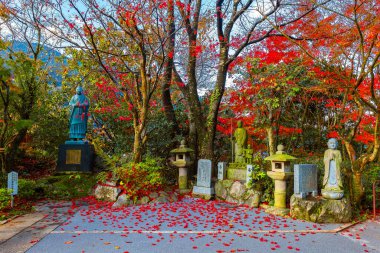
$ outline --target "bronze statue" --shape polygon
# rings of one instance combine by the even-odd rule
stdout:
[[[69,138],[72,140],[81,140],[85,138],[87,130],[88,112],[90,103],[87,97],[83,93],[83,89],[80,85],[76,89],[76,95],[73,96],[68,104],[72,107],[71,112],[69,127]]]

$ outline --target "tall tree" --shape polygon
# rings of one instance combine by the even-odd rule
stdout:
[[[311,2],[311,7],[302,11],[297,11],[299,6],[303,6],[305,1],[283,1],[279,0],[267,1],[240,0],[236,1],[228,0],[216,0],[214,12],[214,39],[210,40],[208,45],[202,45],[199,34],[203,31],[199,31],[199,26],[202,19],[201,15],[202,4],[207,5],[200,0],[192,2],[187,2],[177,1],[177,7],[178,11],[181,15],[181,21],[184,25],[187,37],[187,68],[182,77],[179,70],[176,76],[178,82],[182,84],[182,90],[187,101],[189,109],[190,131],[193,146],[198,150],[201,157],[213,158],[214,152],[214,144],[217,122],[217,118],[221,101],[226,87],[227,76],[232,64],[236,61],[243,51],[252,45],[259,43],[269,37],[279,35],[274,27],[285,27],[306,17],[319,7],[330,1],[315,1]],[[216,76],[211,94],[209,106],[207,112],[202,108],[198,92],[198,77],[196,72],[197,60],[203,48],[208,46],[214,49]],[[210,14],[206,9],[205,13]]]
[[[289,32],[277,29],[302,49],[305,54],[325,67],[329,80],[336,80],[325,82],[325,90],[339,92],[343,98],[337,105],[340,109],[330,116],[335,118],[336,125],[334,130],[338,130],[339,135],[347,151],[351,164],[351,172],[353,187],[351,187],[354,203],[359,203],[364,193],[362,182],[362,175],[368,164],[377,158],[380,147],[380,120],[380,98],[379,90],[380,43],[379,30],[380,32],[379,2],[370,0],[348,0],[341,3],[336,3],[323,6],[320,13],[315,13],[315,17],[303,21],[293,28],[290,34],[302,34],[303,40],[293,40],[294,36],[289,36]],[[355,148],[355,142],[363,132],[363,123],[368,116],[373,116],[372,136],[369,140],[368,147],[364,152],[360,153]]]

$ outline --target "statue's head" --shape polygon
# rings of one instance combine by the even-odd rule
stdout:
[[[337,149],[338,145],[338,143],[337,139],[333,138],[330,138],[328,141],[327,145],[329,149]]]
[[[83,89],[82,86],[78,86],[76,89],[76,94],[81,95],[83,93]]]
[[[242,122],[240,119],[237,123],[237,127],[240,128],[241,128],[243,123]]]

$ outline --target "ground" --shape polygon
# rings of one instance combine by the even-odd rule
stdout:
[[[172,203],[151,204],[119,208],[111,208],[112,203],[98,202],[92,199],[85,199],[73,202],[40,202],[36,207],[39,214],[45,214],[42,219],[20,233],[6,240],[1,241],[1,252],[81,252],[195,252],[305,252],[310,253],[319,252],[380,252],[380,223],[373,222],[357,224],[353,227],[342,226],[342,224],[328,224],[323,225],[270,215],[266,213],[261,209],[238,206],[216,201],[206,201],[187,197],[178,202]]]

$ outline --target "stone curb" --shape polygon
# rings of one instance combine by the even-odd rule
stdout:
[[[36,223],[41,220],[45,217],[45,214],[37,212],[38,213],[31,213],[19,216],[6,223],[3,224],[0,228],[1,233],[0,234],[0,244],[4,243],[5,242],[20,233],[24,230],[32,226]]]
[[[21,215],[16,215],[12,217],[2,221],[0,221],[0,226],[5,224],[15,219]]]

